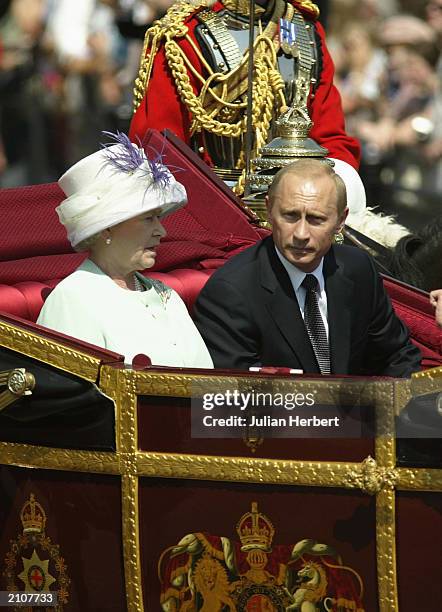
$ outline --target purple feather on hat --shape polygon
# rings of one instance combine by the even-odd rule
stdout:
[[[148,159],[139,141],[140,146],[133,144],[125,133],[119,132],[114,133],[105,131],[102,133],[113,140],[113,143],[101,144],[106,153],[108,161],[116,170],[126,173],[132,173],[138,170],[145,173],[146,177],[151,178],[154,184],[164,187],[169,184],[171,177],[170,171],[162,162],[163,155],[157,152],[154,159]],[[121,145],[118,151],[108,148],[115,144]],[[148,169],[140,168],[147,160]]]

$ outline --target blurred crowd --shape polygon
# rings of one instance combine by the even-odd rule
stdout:
[[[102,130],[128,129],[132,108],[132,86],[138,70],[145,28],[168,9],[172,0],[0,0],[0,187],[55,180],[71,164],[96,149]],[[362,175],[368,191],[368,202],[385,208],[397,204],[414,209],[418,203],[420,211],[433,210],[442,190],[442,97],[441,88],[442,0],[332,0],[321,3],[327,26],[329,46],[336,65],[336,83],[341,93],[349,132],[361,139],[363,151]]]
[[[132,95],[133,83],[138,71],[144,35],[147,26],[164,13],[172,2],[165,0],[0,0],[0,186],[5,187],[45,182],[57,179],[65,169],[81,158],[96,150],[102,130],[127,130],[132,112]]]
[[[334,0],[336,10],[329,25],[329,40],[336,67],[336,83],[341,93],[348,131],[359,138],[362,144],[362,162],[361,173],[368,192],[368,203],[381,205],[388,212],[409,211],[409,225],[415,228],[428,220],[439,211],[442,188],[442,91],[441,87],[442,65],[442,0],[424,0],[420,3],[395,0]]]

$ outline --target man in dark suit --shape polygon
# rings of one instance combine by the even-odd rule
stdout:
[[[347,214],[345,185],[337,174],[324,162],[316,160],[300,160],[283,169],[276,175],[267,197],[268,215],[274,234],[234,257],[213,275],[200,294],[196,306],[196,323],[206,343],[216,367],[245,369],[259,365],[299,368],[306,373],[407,376],[420,368],[420,351],[410,342],[407,328],[395,315],[372,260],[366,253],[354,247],[332,245],[334,238],[343,227]]]

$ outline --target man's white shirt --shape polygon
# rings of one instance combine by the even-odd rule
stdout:
[[[275,248],[277,255],[288,274],[294,290],[297,299],[301,314],[304,320],[304,315],[306,291],[302,284],[306,274],[285,258],[275,245]],[[325,288],[325,282],[323,274],[323,257],[316,269],[310,273],[314,275],[318,281],[319,287],[318,304],[321,316],[323,320],[328,340],[329,336],[327,298]]]

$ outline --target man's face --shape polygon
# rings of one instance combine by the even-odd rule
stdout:
[[[273,227],[273,238],[276,246],[287,260],[306,273],[314,271],[331,246],[334,234],[343,228],[348,209],[339,215],[337,211],[337,196],[335,184],[332,178],[325,175],[313,178],[303,177],[288,173],[281,180],[271,201],[267,198],[267,205],[268,217]]]

